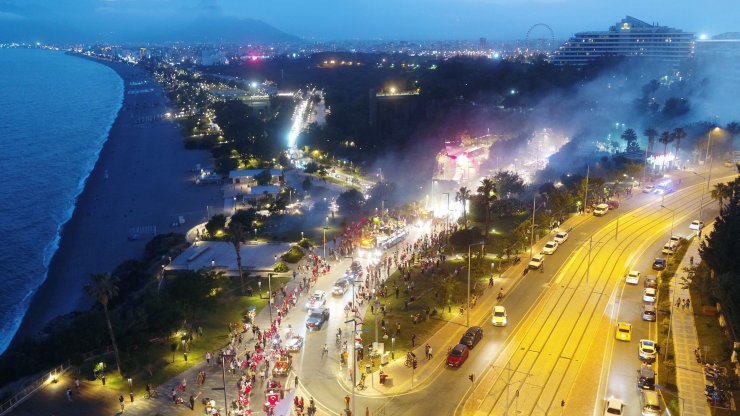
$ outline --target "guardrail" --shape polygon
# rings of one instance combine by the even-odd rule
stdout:
[[[50,371],[26,386],[12,397],[8,400],[0,405],[0,416],[6,415],[12,410],[23,402],[32,394],[42,387],[47,383],[52,382],[65,373],[70,369],[71,365],[70,361],[69,361],[55,368]]]

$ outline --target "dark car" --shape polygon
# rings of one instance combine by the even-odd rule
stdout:
[[[467,346],[472,349],[482,338],[483,334],[483,330],[481,327],[476,326],[470,327],[462,337],[459,343]]]
[[[652,268],[654,270],[664,270],[666,267],[666,260],[662,258],[656,258],[653,263]]]
[[[363,272],[363,268],[361,264],[357,261],[353,261],[351,265],[349,270],[354,274],[357,276],[361,276]]]
[[[458,344],[449,352],[446,363],[449,366],[454,367],[458,367],[462,365],[468,358],[470,349],[466,345],[462,344]]]
[[[306,321],[306,328],[309,330],[320,330],[323,326],[324,323],[328,320],[329,316],[329,310],[324,308],[317,308],[311,310],[308,317]]]

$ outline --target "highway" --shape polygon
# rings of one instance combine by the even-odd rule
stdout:
[[[642,285],[625,287],[624,274],[631,269],[641,270],[643,276],[650,273],[651,262],[669,236],[672,219],[676,233],[688,234],[688,223],[698,216],[699,198],[704,191],[704,222],[716,213],[716,201],[709,198],[705,180],[697,176],[684,176],[682,188],[664,197],[636,192],[617,210],[601,218],[589,217],[576,226],[569,238],[554,255],[547,256],[544,272],[530,272],[515,284],[503,281],[507,294],[502,303],[507,308],[510,325],[501,329],[490,326],[490,312],[476,309],[470,324],[481,325],[486,331],[482,341],[473,349],[467,362],[457,370],[443,366],[444,354],[437,354],[434,373],[407,392],[392,396],[372,397],[357,393],[358,413],[367,406],[373,414],[398,415],[462,414],[468,415],[569,414],[570,409],[581,411],[587,407],[594,415],[603,413],[603,398],[618,397],[633,405],[626,408],[626,415],[639,414],[636,382],[637,358],[637,341],[643,337],[655,337],[654,325],[640,320]],[[339,366],[339,350],[333,342],[338,327],[346,334],[352,330],[345,324],[343,305],[352,298],[349,291],[343,298],[327,295],[332,317],[322,330],[308,333],[303,350],[295,358],[294,366],[306,395],[314,397],[321,412],[335,414],[342,406],[342,397],[349,392],[339,380],[348,376],[348,370]],[[349,265],[349,260],[333,265],[331,274],[320,278],[315,289],[330,291],[331,286]],[[614,327],[621,319],[633,323],[633,342],[614,342]],[[305,330],[305,314],[292,314],[287,321],[301,332]],[[585,376],[596,378],[596,383],[580,384]],[[329,346],[329,357],[320,357],[324,344]],[[585,361],[597,363],[582,372]],[[731,178],[726,176],[712,181],[712,184]],[[472,373],[476,383],[471,383],[467,376]],[[561,409],[561,400],[566,400],[567,406]],[[589,244],[591,264],[588,268]]]
[[[613,376],[621,378],[605,393],[633,400],[636,395],[634,384],[638,363],[636,341],[614,346],[614,327],[608,330],[606,339],[596,340],[595,335],[604,322],[611,326],[613,310],[619,311],[621,291],[642,291],[632,287],[624,289],[624,275],[628,269],[636,268],[645,272],[649,269],[654,247],[668,239],[674,210],[676,214],[674,225],[685,226],[695,216],[700,196],[706,185],[700,178],[685,177],[686,186],[663,199],[650,194],[636,194],[617,211],[623,210],[618,219],[615,211],[592,221],[599,228],[592,232],[588,226],[574,232],[579,246],[560,267],[549,287],[527,315],[471,394],[456,411],[462,414],[559,414],[569,408],[561,409],[561,401],[571,402],[572,396],[581,396],[590,386],[576,384],[582,364],[590,353],[606,352],[606,362],[611,363],[610,347],[614,349],[619,369]],[[638,339],[648,333],[649,325],[643,330],[639,320],[631,319],[638,329],[632,339]],[[597,400],[594,413],[602,411],[603,401]],[[632,401],[628,414],[639,411]],[[631,314],[635,305],[625,305]],[[661,209],[661,201],[669,209]],[[506,393],[519,390],[518,395]],[[632,389],[632,399],[627,392]]]

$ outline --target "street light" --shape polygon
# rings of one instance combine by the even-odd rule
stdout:
[[[533,202],[532,223],[531,229],[530,244],[531,242],[530,251],[530,258],[532,258],[533,254],[534,234],[535,222],[536,200],[536,194],[533,194]]]
[[[471,249],[473,246],[480,245],[482,246],[482,250],[485,250],[485,242],[481,242],[477,243],[471,244],[470,243],[468,251],[468,261],[467,286],[467,297],[466,326],[470,328],[470,321],[469,323],[470,313],[470,291],[471,269]]]
[[[709,188],[710,184],[710,176],[706,177],[707,181],[706,188],[701,192],[700,196],[699,217],[699,221],[702,221],[703,205],[703,201],[704,195]],[[704,176],[695,172],[691,172],[694,174],[703,178],[704,178]],[[711,171],[710,169],[710,173],[711,175]],[[711,169],[711,164],[710,167]]]
[[[661,209],[662,208],[669,210],[672,214],[671,229],[669,237],[670,239],[673,235],[674,224],[675,216],[675,210],[673,209],[671,209],[663,205],[661,205]]]
[[[272,325],[273,320],[272,309],[272,304],[273,300],[272,298],[271,281],[271,277],[276,273],[268,273],[268,305],[270,317],[270,321]]]
[[[326,225],[323,228],[323,256],[325,262],[326,260],[326,231],[328,228],[328,226]],[[325,224],[327,224],[328,224],[328,219],[329,221],[328,215],[325,219]]]

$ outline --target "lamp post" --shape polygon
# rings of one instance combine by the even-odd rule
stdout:
[[[272,304],[273,300],[272,297],[271,282],[271,278],[274,273],[268,273],[268,305],[270,317],[270,321],[272,325],[273,320],[272,309]]]
[[[473,246],[480,245],[485,249],[485,242],[480,242],[478,243],[470,244],[468,251],[468,261],[467,286],[467,301],[466,322],[466,326],[470,328],[470,291],[471,269],[471,260],[472,258],[471,253],[471,249]]]
[[[450,202],[450,193],[446,192],[444,193],[442,193],[442,195],[446,195],[447,199],[447,209],[445,219],[446,219],[445,226],[447,232],[449,229],[449,222]]]
[[[701,192],[700,197],[699,212],[699,216],[698,220],[702,222],[703,205],[703,201],[704,195],[709,188],[710,184],[708,183],[710,182],[709,177],[706,177],[707,181],[706,188]],[[704,176],[695,172],[691,172],[694,174],[703,178],[704,178]]]
[[[669,237],[670,239],[673,235],[674,224],[675,216],[675,210],[673,209],[671,209],[663,205],[660,207],[670,211],[672,214],[671,229]]]
[[[530,249],[530,258],[532,258],[533,254],[533,248],[534,240],[533,242],[534,234],[535,222],[536,200],[536,194],[533,194],[533,202],[532,223],[531,229],[530,244],[531,242]]]
[[[326,231],[328,227],[327,225],[329,220],[328,215],[325,219],[325,225],[323,228],[323,257],[325,261],[326,259]]]

